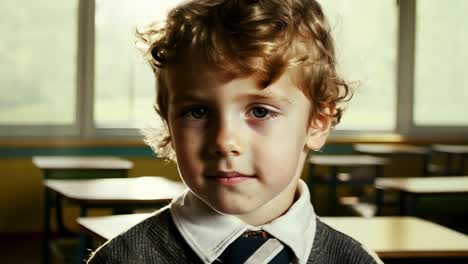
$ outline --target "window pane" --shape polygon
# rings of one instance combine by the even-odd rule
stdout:
[[[180,1],[168,0],[161,1],[147,0],[132,1],[126,0],[96,0],[96,45],[95,104],[95,122],[97,127],[140,127],[148,120],[154,117],[153,103],[154,99],[154,78],[150,67],[143,59],[141,55],[135,48],[135,38],[133,33],[136,26],[144,25],[146,21],[162,20],[170,8],[176,5]]]
[[[2,37],[0,48],[0,125],[61,125],[72,124],[75,120],[75,91],[77,39],[77,1],[47,0],[1,0],[0,5],[0,33]]]
[[[336,0],[332,1],[322,0],[320,1],[333,29],[332,33],[335,38],[339,66],[346,79],[357,85],[353,99],[349,103],[348,108],[338,129],[365,130],[393,130],[396,126],[396,79],[398,10],[395,0],[352,0]]]
[[[466,28],[468,21],[466,14],[468,7],[468,1],[464,0],[439,1],[434,0],[427,0],[423,1],[417,1],[415,63],[415,70],[414,119],[415,124],[431,126],[468,126],[468,77],[466,63],[468,59],[468,32]]]

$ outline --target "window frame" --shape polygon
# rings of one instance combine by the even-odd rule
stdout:
[[[432,126],[416,125],[414,121],[414,87],[415,65],[415,50],[416,28],[416,10],[417,0],[406,0],[404,1],[397,1],[399,8],[399,33],[397,78],[398,82],[397,87],[397,126],[396,131],[401,135],[419,138],[428,138],[432,137],[439,138],[455,138],[466,139],[468,132],[468,126]]]
[[[95,45],[95,10],[96,4],[95,0],[78,0],[78,25],[77,32],[78,36],[75,90],[76,94],[75,122],[71,125],[18,125],[12,126],[0,125],[0,137],[75,137],[84,139],[88,138],[136,138],[141,137],[138,128],[110,128],[96,127],[94,120],[94,103]],[[417,0],[407,0],[403,1],[395,0],[395,4],[398,5],[398,19],[396,79],[396,125],[394,130],[335,130],[331,135],[331,139],[339,140],[343,138],[397,138],[436,139],[456,139],[467,140],[468,126],[418,126],[413,121],[414,81],[416,10]]]
[[[416,125],[413,119],[414,87],[415,53],[416,23],[416,8],[417,0],[395,0],[398,10],[397,63],[396,75],[397,84],[395,88],[396,96],[396,125],[394,130],[367,130],[363,131],[357,130],[337,130],[333,132],[332,138],[336,139],[347,138],[369,138],[374,137],[382,139],[398,139],[402,140],[405,138],[442,140],[452,139],[466,140],[468,133],[468,126],[426,126]]]

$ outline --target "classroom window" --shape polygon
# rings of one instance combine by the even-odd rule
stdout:
[[[163,20],[168,10],[180,1],[165,1],[143,0],[138,1],[118,0],[96,0],[95,25],[95,84],[94,123],[97,128],[113,128],[142,127],[154,117],[154,110],[153,106],[155,89],[155,82],[152,71],[148,63],[144,61],[141,54],[135,47],[135,40],[134,31],[136,26],[141,25],[153,20]]]
[[[76,94],[75,83],[76,79],[77,49],[77,12],[78,0],[44,0],[38,1],[16,0],[1,0],[0,5],[0,33],[2,37],[0,48],[0,122],[1,126],[40,125],[70,125],[76,122]]]
[[[468,77],[466,63],[468,59],[468,37],[466,12],[468,8],[468,1],[462,0],[452,0],[445,4],[435,0],[417,1],[416,17],[414,94],[414,121],[416,125],[423,126],[468,126]]]
[[[169,9],[184,0],[91,0],[87,1],[73,0],[62,1],[54,0],[2,0],[0,4],[0,32],[3,37],[0,46],[0,136],[70,135],[87,137],[120,135],[129,136],[139,135],[138,130],[155,118],[153,106],[155,83],[151,69],[135,48],[133,30],[146,21],[163,18]],[[357,89],[334,135],[351,135],[370,132],[397,133],[408,135],[430,134],[436,131],[443,136],[450,135],[452,126],[459,135],[468,132],[467,104],[468,100],[468,79],[464,65],[468,58],[468,34],[463,26],[468,20],[464,12],[468,7],[468,2],[463,0],[445,2],[434,0],[415,1],[375,0],[319,0],[331,24],[336,43],[339,72]]]
[[[320,1],[332,27],[332,33],[336,42],[338,63],[341,67],[340,70],[355,89],[354,97],[349,103],[341,124],[336,128],[343,130],[380,130],[393,131],[396,126],[396,75],[398,20],[398,7],[395,0],[355,0],[351,1],[345,0],[324,1]]]

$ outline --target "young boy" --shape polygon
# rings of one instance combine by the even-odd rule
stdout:
[[[327,23],[318,3],[313,0],[193,0],[177,7],[170,12],[165,23],[151,26],[137,34],[147,47],[148,60],[153,67],[158,84],[156,109],[167,127],[166,135],[148,141],[158,154],[163,153],[177,162],[179,172],[188,190],[166,207],[103,246],[94,253],[88,263],[379,263],[379,259],[353,239],[327,226],[314,213],[307,186],[300,178],[305,160],[310,150],[319,150],[325,142],[331,128],[340,121],[341,110],[337,105],[348,98],[350,93],[347,85],[336,73],[333,43]]]

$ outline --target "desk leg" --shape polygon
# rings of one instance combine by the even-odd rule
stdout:
[[[406,203],[407,201],[407,193],[402,191],[401,191],[399,193],[399,204],[400,216],[405,216],[407,213]]]
[[[428,176],[430,175],[429,168],[428,169],[430,162],[430,155],[428,154],[424,154],[422,157],[422,172],[421,170],[422,176]]]
[[[383,201],[383,189],[377,188],[376,191],[376,216],[380,216],[382,215]]]
[[[406,215],[411,216],[416,216],[416,210],[417,196],[416,194],[412,194],[408,193],[407,196],[407,200],[408,204],[407,208]]]
[[[79,253],[80,263],[84,263],[86,261],[87,257],[87,250],[90,246],[90,240],[88,236],[82,232],[80,232],[79,237]],[[85,205],[81,205],[80,208],[80,217],[85,217],[87,214],[87,208]]]
[[[49,188],[44,188],[44,199],[43,220],[43,228],[42,249],[42,264],[49,264],[50,252],[49,244],[50,236],[50,203],[49,205],[50,197],[50,190],[47,189]]]
[[[459,170],[457,174],[458,175],[465,175],[465,170],[466,172],[465,167],[467,165],[465,165],[468,159],[468,154],[462,154],[461,157],[460,163]]]
[[[448,176],[453,175],[454,171],[453,162],[453,156],[449,153],[447,153],[445,157],[445,167],[442,175]]]
[[[337,212],[337,178],[338,170],[336,166],[331,166],[330,169],[330,175],[331,177],[329,187],[329,197],[328,197],[330,205],[331,205],[331,212],[334,216]]]
[[[59,232],[60,233],[65,235],[65,234],[69,233],[68,229],[65,227],[63,219],[63,209],[61,196],[57,194],[56,196],[55,194],[55,199],[56,217],[56,221]]]

